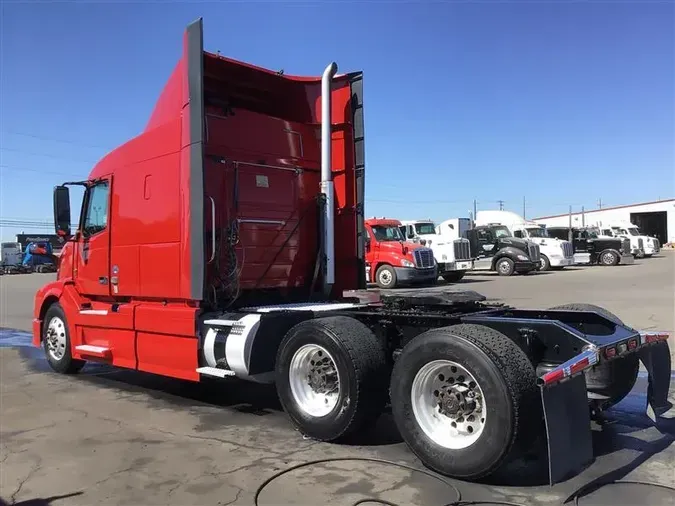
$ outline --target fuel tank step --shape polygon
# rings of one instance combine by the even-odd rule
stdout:
[[[88,345],[79,345],[75,347],[75,351],[83,355],[101,358],[106,359],[110,358],[111,353],[109,348],[100,346]]]
[[[227,377],[231,377],[235,376],[235,372],[231,370],[212,367],[201,367],[196,369],[196,373],[197,372],[204,375],[223,378]]]

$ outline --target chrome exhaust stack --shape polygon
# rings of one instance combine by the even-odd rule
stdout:
[[[335,281],[334,210],[334,190],[332,178],[332,170],[331,163],[332,151],[331,138],[332,126],[331,104],[332,80],[338,69],[337,63],[332,62],[325,69],[322,75],[321,88],[321,101],[322,105],[321,120],[321,174],[320,191],[325,197],[322,219],[323,223],[323,249],[325,261],[323,288],[324,295],[328,295]]]

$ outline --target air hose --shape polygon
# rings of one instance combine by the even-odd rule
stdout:
[[[254,506],[260,506],[259,497],[263,490],[273,481],[280,477],[296,470],[314,465],[345,461],[357,461],[388,465],[409,471],[423,474],[449,487],[457,498],[442,506],[477,506],[484,505],[507,506],[526,506],[519,503],[491,500],[475,500],[465,501],[461,499],[461,493],[456,486],[443,477],[430,471],[387,460],[375,458],[344,457],[342,458],[331,458],[315,460],[296,465],[276,473],[263,482],[256,490],[254,497]],[[591,486],[583,487],[563,502],[568,503],[573,497],[575,506],[579,506],[579,501],[582,493],[594,491],[606,486],[621,484],[650,486],[672,491],[675,495],[675,488],[667,485],[645,481],[629,480],[618,480],[604,482]],[[401,505],[387,500],[375,498],[362,498],[353,503],[352,506],[370,505],[393,506],[401,506]]]
[[[357,461],[388,465],[409,471],[423,474],[451,488],[456,498],[442,506],[446,506],[499,505],[504,506],[525,506],[521,504],[508,502],[487,500],[485,501],[461,501],[461,493],[457,487],[441,476],[429,471],[404,464],[377,458],[345,457],[343,458],[331,458],[315,460],[296,465],[276,473],[263,482],[256,490],[254,497],[254,506],[261,506],[259,502],[259,497],[263,490],[273,481],[282,476],[299,469],[319,464],[347,461]],[[374,505],[378,504],[384,506],[402,506],[396,503],[382,499],[374,498],[363,498],[353,503],[353,506],[358,506],[371,504]]]

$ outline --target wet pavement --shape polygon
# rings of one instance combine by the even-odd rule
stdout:
[[[399,505],[442,506],[460,499],[489,505],[507,502],[520,505],[574,504],[574,493],[582,493],[577,503],[583,506],[652,505],[675,505],[675,493],[670,489],[634,483],[605,484],[612,481],[625,480],[675,486],[675,427],[656,426],[644,415],[646,379],[642,373],[633,392],[610,413],[609,423],[592,431],[596,461],[577,477],[551,487],[546,484],[546,460],[523,462],[482,484],[440,479],[426,471],[403,444],[389,414],[383,415],[374,428],[348,444],[334,445],[307,440],[293,430],[280,408],[273,387],[235,381],[194,383],[89,363],[79,376],[69,377],[51,373],[41,350],[30,347],[30,335],[25,331],[0,329],[1,419],[0,445],[1,451],[0,495],[6,502],[29,505],[158,504],[253,505],[258,487],[271,480],[259,493],[258,505],[351,505],[366,499],[364,506],[392,503]],[[344,460],[309,465],[283,473],[293,466],[327,458]],[[382,459],[388,462],[355,459]]]

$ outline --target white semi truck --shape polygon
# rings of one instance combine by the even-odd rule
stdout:
[[[621,221],[619,222],[606,222],[598,221],[595,225],[599,231],[600,235],[612,237],[626,238],[630,240],[631,246],[631,253],[637,258],[650,257],[656,254],[660,251],[660,242],[655,238],[641,234],[638,227],[630,222]]]
[[[437,233],[435,222],[428,220],[401,220],[401,231],[408,241],[416,242],[432,249],[438,268],[439,274],[446,282],[455,282],[461,280],[467,272],[473,268],[469,241],[463,237],[453,238],[444,237]]]
[[[541,271],[547,271],[553,269],[561,269],[575,264],[573,246],[569,241],[557,239],[549,236],[545,227],[534,222],[526,219],[514,212],[502,210],[486,210],[476,212],[475,226],[483,226],[491,224],[497,224],[506,226],[514,237],[531,241],[539,245],[540,255]]]

